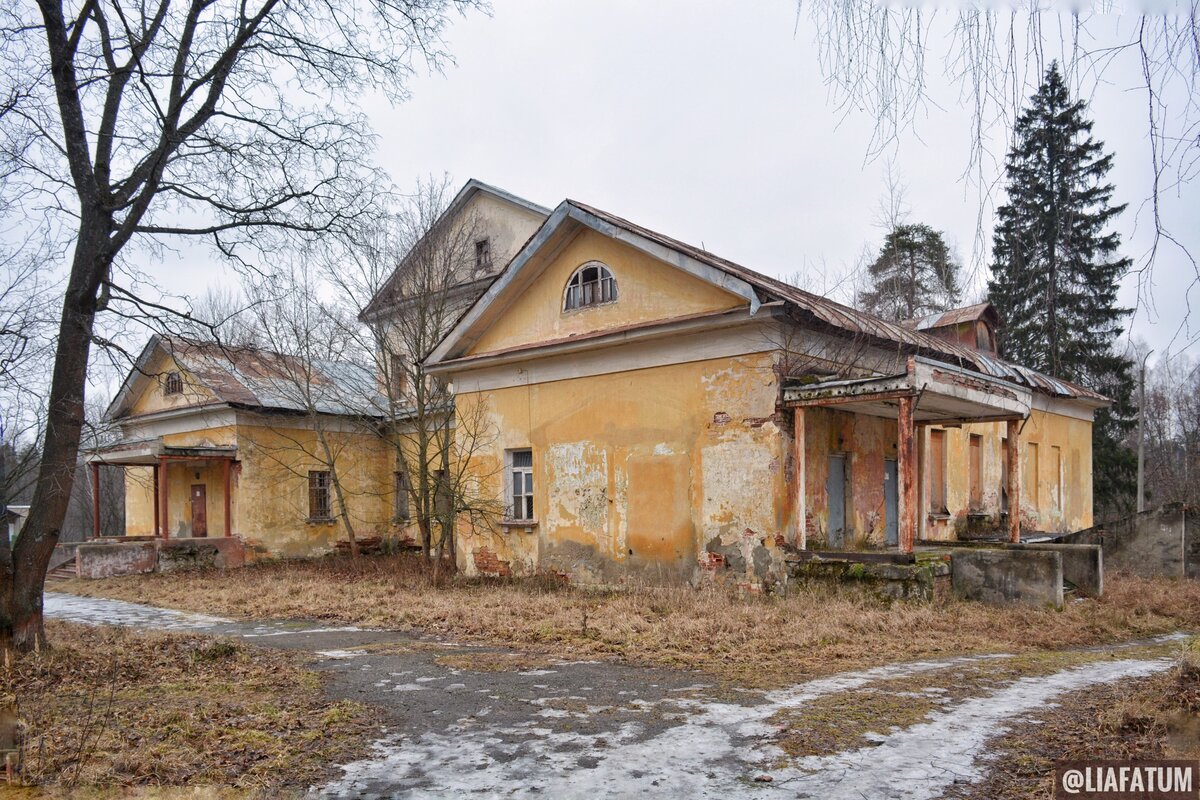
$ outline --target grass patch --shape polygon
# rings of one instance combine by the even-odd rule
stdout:
[[[371,712],[357,704],[326,699],[321,676],[305,668],[305,656],[203,637],[174,634],[142,634],[119,629],[48,622],[53,649],[19,657],[6,669],[0,665],[0,707],[13,703],[26,727],[25,777],[52,796],[91,797],[278,797],[323,781],[337,772],[335,766],[366,754],[376,726]]]
[[[238,570],[159,574],[57,584],[66,591],[236,617],[316,620],[399,629],[416,629],[437,635],[549,652],[560,658],[620,658],[636,663],[699,669],[741,685],[766,687],[792,684],[811,677],[898,661],[984,652],[1025,652],[1103,644],[1180,630],[1200,631],[1200,582],[1108,575],[1104,598],[1070,603],[1062,613],[1045,608],[1000,607],[950,600],[937,604],[882,603],[858,593],[811,586],[796,588],[786,596],[742,597],[717,587],[700,589],[643,587],[601,592],[566,586],[553,581],[484,580],[455,577],[435,586],[418,556],[382,556],[269,563]]]
[[[1083,664],[1112,659],[1163,657],[1179,648],[1178,642],[1110,652],[1076,651],[1044,651],[959,664],[949,668],[929,671],[901,678],[876,681],[868,686],[817,698],[796,709],[786,709],[775,714],[771,721],[781,729],[777,743],[790,757],[821,756],[868,746],[872,734],[883,735],[924,722],[930,714],[968,699],[987,695],[1022,678],[1048,675]]]
[[[1064,760],[1200,759],[1200,641],[1194,638],[1173,669],[1145,678],[1131,679],[1093,687],[1064,696],[1047,710],[1027,718],[990,744],[996,763],[981,782],[968,786],[952,786],[943,797],[965,800],[1024,800],[1028,798],[1054,798],[1054,763]]]

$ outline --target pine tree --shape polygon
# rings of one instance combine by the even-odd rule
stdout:
[[[1119,256],[1120,235],[1106,230],[1125,205],[1112,205],[1113,185],[1105,180],[1113,159],[1091,135],[1092,123],[1085,115],[1087,103],[1072,98],[1056,63],[1052,63],[1028,108],[1019,116],[1014,131],[1014,143],[1006,159],[1007,202],[998,209],[989,297],[1004,323],[998,338],[1001,354],[1019,363],[1106,394],[1114,401],[1111,408],[1098,411],[1093,429],[1093,483],[1096,510],[1104,514],[1127,509],[1134,492],[1135,457],[1119,442],[1132,426],[1132,363],[1114,349],[1130,310],[1117,305],[1118,282],[1131,267],[1131,259]]]
[[[952,308],[959,302],[960,294],[957,276],[958,266],[951,255],[941,233],[924,224],[897,224],[888,234],[878,256],[868,268],[872,286],[859,293],[858,304],[864,310],[890,320],[899,321],[913,319]]]

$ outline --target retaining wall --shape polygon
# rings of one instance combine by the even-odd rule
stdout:
[[[1057,541],[1061,543],[1099,545],[1103,548],[1105,565],[1110,569],[1147,577],[1179,577],[1185,575],[1187,560],[1185,542],[1186,515],[1182,504],[1169,504],[1125,518],[1059,537]]]

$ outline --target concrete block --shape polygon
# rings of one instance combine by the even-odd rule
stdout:
[[[1105,565],[1108,569],[1126,572],[1145,577],[1181,577],[1186,573],[1185,514],[1182,504],[1169,504],[1122,519],[1059,537],[1058,542],[1076,544],[1098,544],[1103,548]]]
[[[954,595],[959,598],[997,604],[1014,603],[1053,607],[1060,610],[1063,606],[1063,575],[1062,556],[1060,552],[1019,549],[986,549],[964,548],[953,551],[951,555],[951,582]]]
[[[189,537],[161,540],[157,543],[158,551],[158,572],[168,572],[191,569],[214,568],[235,568],[245,565],[245,549],[240,539],[235,537]]]
[[[1037,550],[1057,552],[1062,556],[1062,578],[1074,585],[1081,594],[1091,597],[1100,597],[1104,592],[1104,557],[1102,547],[1098,545],[1047,543],[1029,543],[1018,545],[1008,545],[1014,549]]]
[[[158,555],[155,541],[144,542],[82,543],[76,549],[77,566],[79,577],[87,579],[94,579],[152,572],[156,570]]]

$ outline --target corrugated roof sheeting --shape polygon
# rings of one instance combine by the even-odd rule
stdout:
[[[320,361],[307,364],[296,358],[253,348],[225,346],[215,343],[163,338],[162,345],[177,362],[217,395],[221,401],[237,405],[300,412],[312,410],[327,414],[377,417],[382,415],[387,404],[370,369],[348,361]]]
[[[675,250],[746,281],[773,298],[783,300],[798,310],[827,325],[853,335],[860,335],[895,343],[917,352],[994,377],[1012,381],[1054,396],[1105,401],[1105,397],[1084,387],[1053,378],[1037,371],[1004,361],[984,353],[863,312],[793,286],[593,207],[574,201],[567,202],[607,222]]]

